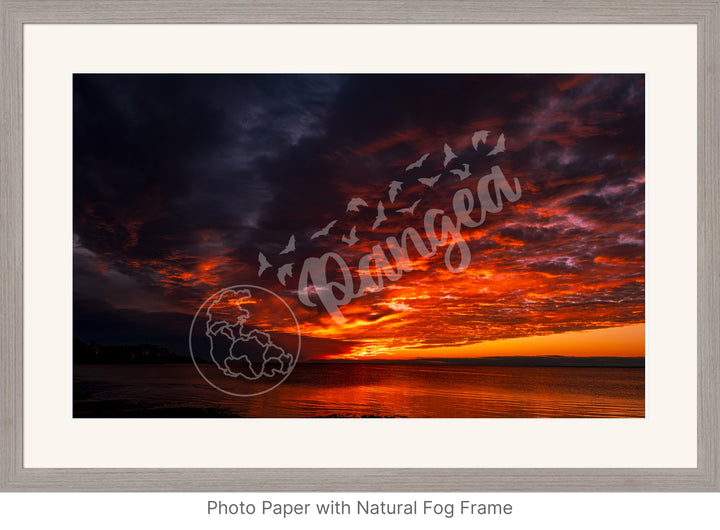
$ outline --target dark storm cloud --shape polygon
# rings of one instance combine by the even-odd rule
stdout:
[[[318,134],[329,99],[335,89],[336,80],[251,76],[241,80],[235,76],[95,75],[76,75],[74,80],[75,128],[75,196],[76,230],[85,246],[93,250],[111,252],[123,247],[124,255],[145,258],[157,255],[158,250],[184,248],[197,242],[198,230],[220,230],[228,237],[242,240],[242,230],[256,226],[259,205],[273,199],[273,183],[265,181],[255,166],[258,158],[277,155],[307,135]]]
[[[520,227],[513,227],[503,228],[496,232],[500,237],[513,239],[519,241],[527,243],[532,242],[545,242],[554,240],[560,233],[557,229],[532,226],[524,226]]]

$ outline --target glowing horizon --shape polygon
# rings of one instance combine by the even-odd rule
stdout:
[[[437,358],[472,359],[491,357],[506,357],[561,356],[589,358],[594,357],[645,357],[645,323],[631,325],[544,335],[487,341],[457,346],[384,348],[380,345],[372,343],[357,346],[351,353],[319,357],[323,360],[421,360]]]

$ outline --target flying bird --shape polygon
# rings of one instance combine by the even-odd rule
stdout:
[[[391,203],[394,203],[397,196],[398,191],[401,190],[402,184],[402,182],[393,180],[390,184],[389,189],[389,196]]]
[[[431,153],[427,153],[422,156],[415,162],[407,166],[405,171],[408,171],[415,168],[420,168],[424,162],[428,157]]]
[[[259,252],[258,256],[259,264],[258,273],[258,277],[260,277],[264,271],[268,268],[272,267],[272,266],[262,252]]]
[[[416,200],[411,206],[406,208],[398,209],[397,212],[398,213],[413,215],[414,211],[417,206],[421,201],[421,199]]]
[[[286,281],[287,277],[292,277],[292,271],[293,263],[289,263],[282,266],[278,269],[277,277],[279,282],[284,286],[286,286]]]
[[[295,236],[291,235],[289,240],[286,246],[279,254],[281,255],[289,253],[295,251]]]
[[[348,204],[347,207],[346,212],[350,211],[359,212],[359,206],[362,206],[367,207],[368,205],[366,201],[361,198],[352,198]]]
[[[472,144],[475,150],[477,150],[480,142],[485,143],[488,137],[489,131],[485,130],[479,130],[474,133],[472,137]]]
[[[331,228],[336,224],[337,220],[334,220],[329,223],[322,229],[312,234],[310,240],[315,239],[322,236],[326,236],[328,235]]]
[[[353,226],[348,236],[343,235],[341,238],[342,242],[346,243],[348,246],[352,246],[359,241],[359,240],[356,235],[356,226]]]
[[[448,163],[453,159],[458,157],[455,155],[450,146],[446,143],[444,145],[444,152],[445,156],[443,164],[444,164],[444,167],[447,167]]]
[[[471,172],[469,170],[469,164],[465,163],[463,165],[463,170],[457,169],[450,170],[450,172],[458,176],[462,182],[463,179],[464,180],[470,176],[471,176]]]
[[[387,218],[384,212],[384,207],[381,200],[380,202],[379,200],[377,210],[377,215],[375,220],[372,226],[372,229],[375,230],[383,221],[387,220]]]
[[[437,183],[441,176],[441,174],[439,174],[434,177],[430,178],[418,178],[418,181],[423,184],[431,188]]]
[[[489,156],[504,152],[506,151],[505,146],[505,139],[504,134],[503,132],[498,138],[496,146],[489,152],[487,156]]]

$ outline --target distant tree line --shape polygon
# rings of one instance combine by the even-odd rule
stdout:
[[[150,344],[118,345],[99,345],[94,342],[86,343],[75,336],[73,343],[73,358],[74,364],[149,364],[172,363],[183,363],[192,362],[191,358],[178,356],[166,348]]]

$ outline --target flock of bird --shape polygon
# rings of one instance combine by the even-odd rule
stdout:
[[[293,276],[293,263],[287,263],[277,268],[277,279],[285,287],[288,278]],[[383,201],[378,200],[376,218],[372,225],[372,230],[377,229],[382,223],[388,219]],[[388,199],[393,205],[404,183],[394,179],[388,186]],[[353,197],[347,205],[346,212],[359,212],[361,207],[366,208],[370,206],[363,198]],[[481,143],[485,144],[489,134],[488,130],[481,130],[474,133],[471,140],[473,148],[477,150]],[[341,235],[341,241],[350,247],[356,244],[360,240],[357,236],[357,226],[353,226],[348,235]],[[327,237],[338,219],[329,222],[326,226],[310,235],[310,240]],[[262,276],[265,270],[273,266],[262,252],[258,254],[258,277]],[[494,148],[485,156],[493,156],[505,151],[505,134],[500,134]],[[446,142],[443,148],[443,167],[447,168],[448,164],[457,156]],[[471,176],[469,164],[463,163],[463,169],[452,169],[448,171],[457,176],[462,181]],[[433,188],[441,178],[442,172],[432,177],[425,177],[416,180],[429,188]],[[417,160],[406,167],[405,172],[421,168],[431,153],[425,153]],[[396,209],[395,213],[412,216],[422,199],[418,199],[409,207]],[[296,250],[295,236],[291,235],[288,242],[279,255],[289,254]]]

